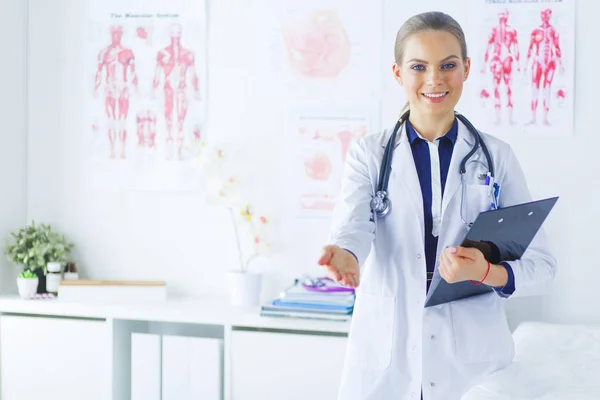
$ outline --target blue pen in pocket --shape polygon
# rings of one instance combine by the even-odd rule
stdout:
[[[494,210],[498,209],[498,202],[500,186],[493,180],[490,173],[488,173],[485,179],[485,184],[486,186],[490,186],[489,193],[491,198],[491,202],[489,207],[488,210]]]
[[[498,202],[499,198],[500,186],[496,183],[494,183],[492,189],[492,201],[490,205],[490,210],[494,210],[498,209]]]

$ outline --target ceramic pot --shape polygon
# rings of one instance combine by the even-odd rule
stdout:
[[[33,297],[37,293],[38,289],[39,279],[37,278],[17,278],[18,292],[21,298],[25,299]]]
[[[260,301],[262,285],[262,274],[249,272],[244,272],[237,270],[229,271],[229,287],[231,303],[235,306],[246,307],[254,307],[260,305]]]

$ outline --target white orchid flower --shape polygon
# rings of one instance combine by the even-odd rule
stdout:
[[[247,155],[252,151],[238,143],[221,143],[214,145],[205,145],[193,161],[193,166],[201,171],[205,183],[206,199],[210,204],[227,207],[231,214],[231,218],[235,229],[236,239],[242,269],[246,270],[251,262],[257,257],[269,254],[273,251],[274,235],[270,218],[254,209],[253,196],[255,192],[256,172],[249,168],[253,161]],[[243,257],[243,249],[251,250],[251,254],[247,257]]]

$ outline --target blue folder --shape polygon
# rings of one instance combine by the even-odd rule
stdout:
[[[539,230],[557,201],[558,196],[540,200],[507,207],[495,210],[481,212],[462,241],[461,246],[480,248],[487,260],[491,262],[506,261],[512,261],[520,259]],[[467,281],[450,284],[443,279],[436,269],[425,303],[425,307],[429,307],[491,292],[493,288],[484,284],[474,285]],[[497,253],[499,260],[490,260],[492,253]]]
[[[318,304],[314,303],[292,302],[287,302],[277,299],[272,302],[272,306],[279,306],[283,308],[311,309],[325,310],[336,311],[350,311],[353,309],[353,305],[338,305]]]

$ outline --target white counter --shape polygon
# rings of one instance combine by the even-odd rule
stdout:
[[[228,305],[228,298],[180,299],[174,299],[158,302],[123,302],[105,303],[83,302],[69,302],[53,299],[24,300],[16,296],[0,296],[0,313],[7,313],[41,315],[88,318],[115,319],[186,323],[291,330],[347,333],[350,325],[349,321],[334,321],[291,318],[263,317],[259,316],[259,308],[243,309]]]
[[[327,400],[336,397],[343,364],[350,322],[259,316],[259,308],[242,309],[229,305],[227,298],[179,299],[149,302],[78,302],[55,299],[23,300],[16,296],[0,296],[0,384],[1,398],[46,398],[103,400],[174,399],[256,400],[300,399]],[[31,376],[40,377],[35,385],[29,385]]]

